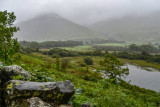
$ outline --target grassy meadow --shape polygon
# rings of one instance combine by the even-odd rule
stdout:
[[[81,46],[67,47],[62,47],[62,49],[64,49],[72,51],[81,51],[79,52],[87,51],[93,51],[93,50],[92,46],[88,45],[83,45],[85,46]]]
[[[106,43],[102,44],[98,44],[98,45],[103,46],[120,46],[124,47],[130,45],[130,43]]]
[[[33,78],[30,78],[30,81],[60,81],[71,80],[72,82],[75,86],[76,91],[73,97],[71,98],[69,103],[73,105],[75,107],[80,107],[80,105],[87,102],[91,103],[93,107],[143,107],[153,107],[160,103],[157,99],[157,95],[158,96],[156,92],[149,90],[148,90],[127,84],[129,83],[124,82],[115,84],[106,79],[103,79],[101,74],[97,72],[93,71],[94,70],[100,67],[99,62],[100,61],[104,59],[104,57],[96,56],[92,56],[93,61],[93,65],[85,65],[82,56],[72,57],[60,57],[59,59],[55,58],[52,58],[51,56],[40,54],[42,53],[33,52],[35,53],[25,54],[20,54],[21,57],[19,61],[15,58],[14,64],[20,65],[21,66],[32,74],[33,73],[34,73]],[[62,65],[63,60],[67,60],[67,66],[65,70],[62,70],[63,66]],[[57,59],[59,63],[59,69],[57,69]],[[122,60],[120,61],[127,62],[129,62],[128,61],[120,59]]]

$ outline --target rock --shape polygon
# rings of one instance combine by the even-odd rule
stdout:
[[[2,88],[5,83],[14,78],[13,77],[13,76],[17,76],[20,75],[24,77],[25,78],[30,77],[28,76],[32,76],[30,74],[21,67],[16,65],[11,65],[13,66],[2,66],[2,68],[0,68],[0,105],[4,104],[4,103],[3,99],[4,100],[3,96],[2,96],[4,92],[3,92],[1,88]],[[2,62],[1,64],[3,64]]]
[[[35,97],[27,99],[27,103],[25,103],[26,105],[24,106],[29,107],[54,107],[48,103],[44,102],[44,101],[37,97]]]
[[[0,71],[0,75],[1,85],[2,88],[2,85],[6,83],[8,81],[14,78],[13,77],[13,76],[17,76],[20,75],[24,77],[25,78],[32,76],[31,75],[21,67],[17,65],[14,65],[10,66],[3,66]]]
[[[24,103],[26,99],[33,97],[38,97],[44,101],[50,104],[51,103],[53,103],[57,105],[63,104],[67,104],[67,103],[74,93],[75,92],[74,85],[68,80],[64,82],[31,82],[16,80],[11,80],[5,84],[3,88],[4,94],[5,103],[7,107],[18,107],[16,106],[22,104],[23,101]]]
[[[27,101],[26,105],[27,103],[26,107],[70,107],[67,105],[59,105],[59,106],[52,103],[50,104],[45,102],[39,98],[38,97],[35,97],[27,99]]]
[[[81,107],[92,107],[90,103],[88,102],[86,103],[81,105]]]

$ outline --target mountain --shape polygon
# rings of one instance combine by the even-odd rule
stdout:
[[[46,41],[63,40],[77,40],[91,38],[97,38],[98,34],[89,29],[85,27],[74,23],[56,14],[52,13],[49,14],[41,15],[29,20],[21,22],[16,24],[16,26],[20,27],[20,31],[18,31],[15,35],[15,37],[17,37],[19,41],[25,40],[28,41]]]
[[[128,16],[121,18],[114,18],[116,19],[102,21],[95,24],[90,25],[88,28],[105,36],[106,37],[113,39],[125,41],[128,41],[136,43],[137,42],[151,42],[160,41],[160,12],[156,12],[156,13],[149,14],[144,16]]]

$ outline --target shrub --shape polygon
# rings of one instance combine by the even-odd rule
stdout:
[[[125,76],[129,74],[129,69],[127,68],[121,68],[122,64],[116,57],[109,54],[107,54],[106,56],[105,54],[105,59],[102,61],[100,61],[101,69],[101,71],[102,69],[109,78],[111,80],[114,82],[116,82],[117,78],[117,77],[121,77],[120,78]]]
[[[61,62],[61,69],[62,71],[66,71],[66,67],[67,68],[69,64],[69,60],[67,59],[63,59]]]
[[[84,57],[83,59],[85,64],[89,65],[93,65],[93,59],[92,61],[91,57]]]

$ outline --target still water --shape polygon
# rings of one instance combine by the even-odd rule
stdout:
[[[127,67],[128,65],[129,70],[129,74],[124,80],[128,82],[129,81],[131,80],[130,84],[136,85],[143,88],[154,90],[160,92],[160,73],[158,70],[151,68],[146,68],[151,70],[150,71],[146,70],[145,69],[134,65],[126,64]]]

